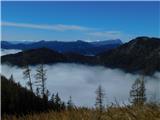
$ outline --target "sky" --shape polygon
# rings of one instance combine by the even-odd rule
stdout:
[[[132,2],[127,1],[119,2],[104,1],[98,2],[99,1],[89,2],[80,1],[78,2],[74,1],[66,2],[46,1],[36,2],[30,1],[26,2],[22,1],[17,1],[11,2],[3,1],[1,5],[2,15],[1,22],[2,36],[2,40],[14,41],[27,40],[35,41],[44,40],[48,40],[71,41],[76,40],[95,41],[99,40],[120,39],[124,42],[128,41],[134,38],[139,36],[160,37],[160,2],[156,1],[140,2],[136,1]]]

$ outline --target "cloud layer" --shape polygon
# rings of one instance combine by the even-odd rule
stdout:
[[[14,54],[20,52],[21,52],[21,50],[11,49],[1,49],[0,57],[1,56],[9,54]]]
[[[134,83],[135,79],[139,77],[139,75],[135,75],[123,72],[123,71],[116,69],[112,69],[106,68],[99,66],[93,66],[95,67],[76,64],[57,64],[53,65],[46,65],[45,67],[47,70],[47,87],[50,91],[51,93],[55,92],[54,93],[58,92],[61,98],[65,101],[69,100],[69,96],[72,96],[73,100],[76,105],[83,106],[94,106],[95,102],[95,96],[96,98],[95,91],[100,83],[101,84],[106,94],[104,102],[106,104],[111,104],[111,102],[115,102],[115,98],[116,99],[121,103],[123,102],[128,103],[129,93],[132,84]],[[146,83],[147,95],[148,99],[155,98],[152,100],[155,100],[160,99],[159,93],[160,91],[160,73],[156,73],[154,78],[150,77],[146,77],[145,79]],[[24,86],[26,85],[26,81],[23,78],[22,71],[23,70],[17,67],[13,67],[6,65],[2,65],[2,74],[3,74],[8,77],[12,74],[17,82],[19,82]],[[32,79],[34,80],[35,69],[37,68],[33,67],[32,68]]]
[[[6,21],[2,21],[1,26],[7,27],[11,27],[20,28],[20,29],[23,34],[23,28],[37,29],[36,33],[39,30],[45,30],[56,31],[57,33],[52,32],[52,34],[50,32],[46,31],[37,36],[38,35],[32,34],[30,33],[30,29],[28,33],[32,35],[25,36],[25,37],[20,34],[16,35],[17,34],[8,33],[4,30],[2,36],[4,40],[15,39],[13,40],[24,39],[35,39],[33,40],[41,39],[55,39],[59,40],[63,38],[64,40],[68,39],[69,40],[73,40],[74,37],[74,40],[81,39],[90,41],[101,40],[120,39],[124,41],[129,40],[134,37],[132,36],[134,35],[128,35],[128,34],[121,31],[117,31],[116,29],[111,31],[112,30],[106,30],[98,28],[94,28],[86,26],[80,25],[74,25],[56,24],[40,24],[26,23],[10,22]],[[27,34],[26,30],[24,34]],[[52,35],[52,38],[51,37]]]
[[[122,34],[120,31],[106,31],[102,32],[94,32],[88,33],[89,35],[98,36],[106,37],[107,35],[107,37],[110,36],[118,36]]]

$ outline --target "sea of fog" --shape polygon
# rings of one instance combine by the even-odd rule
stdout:
[[[62,64],[58,63],[60,64],[51,65],[47,65],[46,64],[45,69],[47,69],[47,78],[46,85],[50,92],[53,93],[57,93],[57,91],[62,99],[62,100],[66,101],[70,98],[68,97],[71,96],[75,104],[81,106],[93,106],[95,102],[95,98],[96,96],[95,92],[99,84],[100,85],[101,84],[105,92],[105,104],[110,104],[116,100],[117,101],[121,104],[124,103],[128,104],[129,92],[134,81],[139,77],[139,75],[135,75],[123,72],[123,71],[116,69],[111,69],[99,66],[95,66],[93,67],[84,65],[74,64]],[[151,99],[156,100],[160,99],[159,92],[160,94],[160,73],[156,73],[153,77],[145,77],[146,86],[146,90],[147,96],[149,100]],[[8,79],[12,73],[13,74],[15,81],[21,83],[21,85],[26,86],[26,80],[23,79],[23,70],[15,66],[2,65],[2,72],[1,70],[2,75],[5,75]],[[32,71],[32,80],[35,80],[35,77],[34,77],[36,69],[36,65],[35,67],[31,67]]]
[[[104,103],[108,105],[109,105],[113,102],[117,101],[121,104],[123,103],[128,104],[129,94],[130,89],[131,91],[131,87],[135,80],[140,77],[139,75],[135,75],[128,73],[121,71],[123,70],[106,68],[101,66],[89,66],[77,64],[67,64],[57,63],[59,64],[49,65],[45,65],[45,69],[47,69],[47,78],[46,85],[50,92],[52,93],[56,93],[58,92],[60,96],[65,102],[68,101],[70,95],[71,96],[75,105],[82,106],[86,106],[90,107],[94,106],[95,102],[96,95],[95,92],[98,86],[101,84],[102,88],[104,89],[105,95]],[[145,77],[146,88],[146,92],[148,100],[156,101],[160,100],[160,73],[156,72],[152,77]],[[1,74],[6,76],[8,79],[12,73],[13,74],[15,81],[20,83],[21,85],[26,86],[26,81],[23,77],[23,71],[22,69],[15,66],[11,66],[2,64],[4,65],[1,65]],[[31,66],[32,72],[32,80],[35,81],[35,77],[36,66],[32,67]]]

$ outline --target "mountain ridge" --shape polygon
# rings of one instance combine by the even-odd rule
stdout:
[[[44,64],[53,64],[58,62],[67,63],[76,63],[92,65],[101,65],[107,67],[114,68],[118,68],[128,72],[132,72],[132,73],[136,72],[140,72],[146,74],[152,74],[156,71],[160,71],[160,38],[139,37],[136,38],[118,47],[108,51],[103,52],[94,56],[87,56],[78,54],[73,52],[63,53],[63,54],[56,51],[53,52],[47,48],[41,48],[41,50],[37,49],[28,50],[15,54],[2,56],[2,60],[1,58],[2,63],[4,63],[8,62],[14,65],[22,65],[22,60],[26,59],[29,63],[27,64],[40,64],[40,59],[43,59]],[[29,55],[28,59],[24,58],[23,54],[22,53],[28,54]],[[40,51],[42,52],[40,54],[39,50]]]
[[[103,62],[105,66],[109,66],[116,67],[124,69],[128,71],[136,71],[141,69],[145,69],[142,71],[145,72],[145,71],[150,73],[152,70],[150,69],[155,69],[160,70],[160,39],[158,38],[140,37],[138,37],[110,51],[104,52],[98,55]],[[154,63],[151,61],[155,61]]]
[[[51,49],[62,53],[73,52],[80,54],[87,55],[95,55],[103,51],[109,50],[114,48],[117,47],[122,44],[121,40],[117,39],[118,40],[110,40],[102,41],[102,44],[101,41],[97,42],[86,42],[82,40],[72,41],[65,42],[63,41],[46,41],[42,40],[37,42],[25,43],[11,43],[6,41],[2,41],[1,44],[1,48],[6,49],[18,49],[25,50],[30,49],[41,48],[43,47]]]

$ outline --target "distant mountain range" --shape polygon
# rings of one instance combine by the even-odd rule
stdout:
[[[98,41],[96,42],[87,42],[80,40],[67,42],[59,41],[44,41],[44,40],[36,42],[14,42],[2,41],[1,44],[1,48],[4,49],[14,49],[27,50],[32,49],[43,48],[43,47],[51,49],[60,53],[68,53],[72,52],[84,55],[93,55],[109,50],[117,47],[122,44],[121,40],[117,39],[115,40]]]
[[[71,53],[60,53],[47,48],[42,48],[27,50],[14,54],[13,54],[2,56],[1,61],[3,63],[9,63],[15,65],[21,66],[24,65],[24,61],[31,65],[34,65],[42,63],[42,62],[46,64],[51,64],[60,62],[67,63],[77,63],[93,65],[101,65],[112,68],[119,68],[124,70],[125,71],[134,73],[139,72],[146,74],[152,74],[156,71],[160,71],[160,38],[139,37],[132,40],[131,41],[111,50],[97,54],[96,56],[88,56],[82,55],[75,53],[69,52]]]

